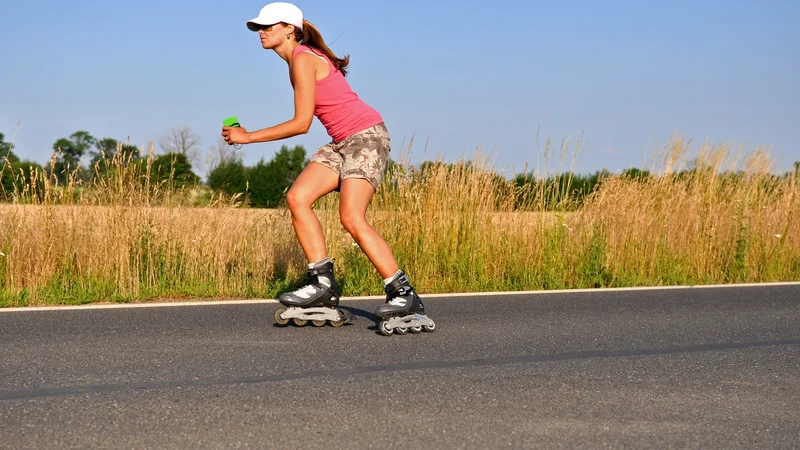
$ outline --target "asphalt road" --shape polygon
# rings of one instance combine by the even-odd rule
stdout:
[[[427,298],[426,305],[438,328],[434,333],[384,337],[377,333],[372,313],[381,300],[352,300],[341,303],[359,317],[356,323],[339,328],[273,327],[274,303],[17,312],[0,310],[0,448],[570,448],[800,448],[800,285],[727,288],[706,288]]]

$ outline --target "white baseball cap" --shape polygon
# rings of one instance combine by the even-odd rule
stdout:
[[[246,22],[248,29],[252,31],[257,31],[260,25],[272,25],[281,22],[291,24],[301,29],[303,28],[303,15],[300,9],[293,4],[285,2],[274,2],[268,4],[261,9],[259,16]]]

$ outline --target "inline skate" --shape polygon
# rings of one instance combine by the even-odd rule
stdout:
[[[315,326],[320,327],[328,323],[337,328],[353,321],[354,317],[350,312],[337,308],[340,295],[333,271],[333,261],[328,257],[315,264],[310,264],[305,277],[297,290],[282,294],[277,300],[287,308],[280,308],[274,312],[274,319],[277,324],[283,326],[287,325],[290,320],[297,326],[304,326],[310,321]]]
[[[433,332],[436,326],[433,320],[426,316],[424,306],[421,299],[409,282],[407,275],[400,270],[397,276],[385,286],[386,303],[378,308],[375,314],[379,320],[378,329],[382,335],[388,336],[393,333],[403,335],[409,332],[416,334],[422,331]]]

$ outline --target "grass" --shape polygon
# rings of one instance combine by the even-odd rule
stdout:
[[[388,171],[368,213],[369,220],[391,245],[396,258],[421,293],[578,288],[800,280],[800,218],[800,179],[794,174],[774,175],[768,153],[760,147],[746,154],[726,144],[702,146],[693,154],[689,141],[676,135],[654,157],[649,176],[638,178],[608,175],[580,202],[560,190],[563,184],[547,182],[552,158],[574,164],[580,146],[553,148],[549,139],[541,150],[545,167],[534,177],[542,182],[518,187],[498,176],[482,154],[452,163],[434,165],[422,172],[400,161]],[[147,182],[149,166],[134,166],[113,158],[105,162],[110,173],[87,184],[74,181],[59,187],[50,173],[35,173],[34,180],[12,194],[12,202],[0,205],[0,307],[51,304],[142,301],[151,299],[276,297],[301,277],[305,262],[285,209],[250,209],[242,206],[241,199],[207,195],[203,205],[198,207],[197,190]],[[382,294],[381,278],[338,221],[338,195],[334,193],[315,204],[344,295]],[[692,171],[683,166],[692,159]]]

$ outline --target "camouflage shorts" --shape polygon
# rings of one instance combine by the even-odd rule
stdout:
[[[319,163],[333,170],[339,174],[340,179],[353,178],[363,178],[370,182],[377,191],[389,158],[391,144],[389,135],[385,123],[381,123],[351,136],[339,142],[332,142],[323,146],[312,156],[311,161]]]

